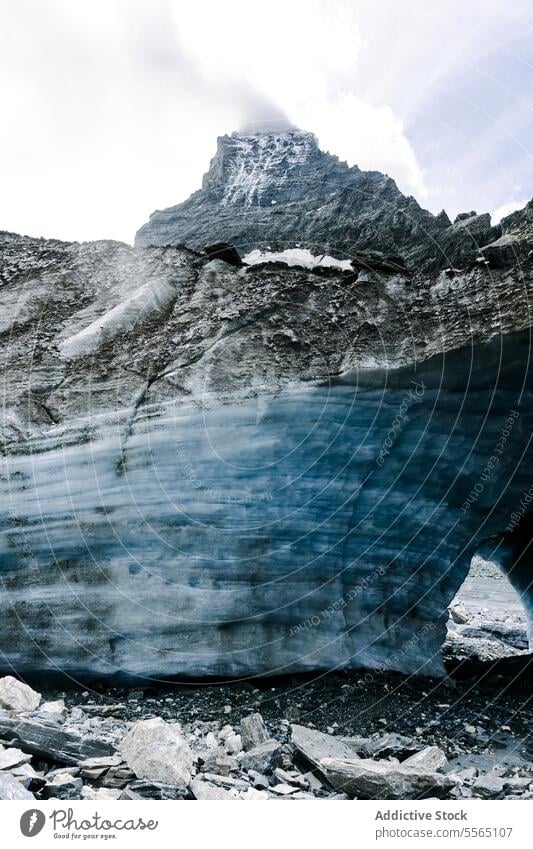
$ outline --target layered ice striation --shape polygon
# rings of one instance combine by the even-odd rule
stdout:
[[[474,552],[500,562],[531,614],[530,492],[533,415],[528,305],[532,264],[495,272],[483,265],[463,273],[413,276],[265,264],[239,269],[184,249],[159,247],[134,249],[114,243],[68,244],[2,235],[0,246],[9,258],[9,276],[0,292],[3,326],[3,394],[0,545],[0,666],[26,673],[58,671],[81,677],[241,676],[364,666],[440,675],[440,647],[446,636],[447,607],[466,575]]]

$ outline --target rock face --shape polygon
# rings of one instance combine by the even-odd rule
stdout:
[[[231,221],[256,229],[262,219],[270,242],[286,238],[274,229],[275,207],[295,210],[294,229],[305,234],[304,205],[315,228],[323,213],[300,187],[319,182],[321,204],[331,211],[321,224],[337,240],[334,219],[344,231],[353,193],[346,180],[364,188],[366,222],[359,246],[408,260],[410,271],[358,266],[355,270],[258,265],[240,268],[212,255],[174,247],[133,248],[113,242],[73,244],[1,234],[0,331],[3,335],[0,503],[0,664],[21,672],[63,671],[76,676],[184,676],[276,674],[320,668],[381,667],[414,673],[442,674],[440,647],[446,636],[447,608],[466,575],[474,552],[499,561],[531,613],[531,522],[527,497],[531,485],[533,409],[530,339],[531,258],[500,269],[483,260],[459,271],[420,271],[442,262],[428,254],[425,232],[455,233],[451,241],[462,252],[470,228],[492,240],[487,217],[470,214],[451,225],[404,198],[388,178],[351,169],[319,151],[312,137],[298,133],[289,142],[269,136],[250,142],[259,173],[250,177],[248,148],[240,137],[225,139],[200,192],[170,216],[160,241],[173,240],[176,215],[185,229],[178,238],[199,245],[235,240]],[[525,243],[530,233],[526,212],[512,230]],[[401,212],[402,202],[414,210],[411,219]],[[137,242],[152,240],[147,229]]]
[[[184,202],[168,209],[155,211],[136,236],[136,246],[185,244],[196,249],[213,242],[231,242],[245,255],[252,250],[269,247],[274,250],[301,247],[343,258],[352,257],[356,251],[375,250],[389,254],[400,254],[410,268],[432,270],[470,265],[476,260],[482,247],[499,239],[505,230],[504,223],[492,228],[489,214],[464,213],[451,224],[445,212],[435,216],[420,207],[414,198],[404,196],[391,178],[380,173],[362,171],[321,150],[313,134],[296,130],[245,135],[236,133],[218,138],[217,151],[203,180],[202,188]],[[517,256],[499,251],[497,262],[510,265]]]

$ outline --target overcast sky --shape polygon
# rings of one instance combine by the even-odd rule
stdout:
[[[361,168],[378,168],[395,178],[400,188],[436,213],[444,207],[452,217],[462,210],[509,212],[533,197],[533,71],[533,3],[525,0],[262,0],[0,0],[0,94],[2,129],[0,136],[0,229],[66,239],[116,238],[131,242],[135,232],[153,210],[178,203],[198,187],[216,147],[216,136],[254,121],[285,116],[302,128],[315,132],[322,146]]]

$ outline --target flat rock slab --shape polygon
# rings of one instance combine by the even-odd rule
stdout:
[[[356,759],[357,755],[349,746],[340,739],[317,730],[298,725],[291,725],[291,739],[296,751],[315,767],[321,769],[321,762],[323,758]]]
[[[336,789],[356,798],[371,799],[414,799],[423,798],[429,795],[445,796],[456,784],[449,776],[415,768],[392,762],[365,760],[343,760],[335,758],[324,758],[321,763],[321,768],[331,785]]]
[[[447,764],[447,757],[443,750],[436,746],[428,746],[407,758],[403,763],[404,766],[415,767],[421,770],[425,770],[433,772],[443,769]]]
[[[218,786],[198,777],[193,779],[190,786],[193,795],[196,800],[206,800],[211,801],[226,800],[234,800],[238,797],[235,791],[231,791]]]
[[[19,748],[24,752],[35,754],[56,762],[71,765],[76,765],[81,761],[86,759],[114,755],[114,750],[112,746],[102,741],[79,736],[61,729],[55,726],[28,720],[23,720],[0,718],[0,737],[10,742],[16,741]]]

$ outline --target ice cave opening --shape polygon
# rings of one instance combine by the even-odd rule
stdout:
[[[528,653],[528,617],[520,594],[512,585],[507,576],[496,563],[477,554],[472,559],[467,576],[448,608],[447,638],[443,650],[444,655],[467,659],[476,658],[484,662]]]

